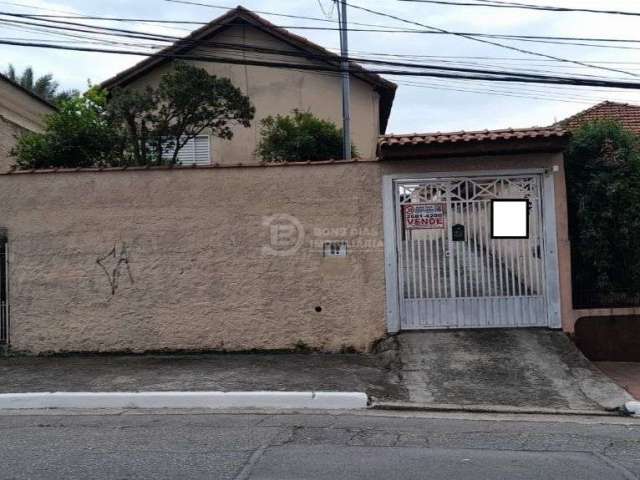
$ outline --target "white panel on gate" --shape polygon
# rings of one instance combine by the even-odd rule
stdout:
[[[547,316],[541,176],[528,174],[493,177],[463,177],[395,182],[396,214],[401,329],[460,328],[548,326]],[[494,238],[492,226],[492,201],[505,200],[526,200],[528,206],[527,219],[529,230],[526,238]]]

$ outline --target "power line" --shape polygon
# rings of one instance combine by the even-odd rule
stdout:
[[[64,32],[52,31],[35,27],[18,25],[14,25],[9,22],[0,19],[0,24],[3,25],[7,29],[15,30],[25,32],[32,32],[43,33],[50,36],[52,35],[58,37],[77,39],[75,40],[68,40],[68,42],[91,41],[98,44],[117,45],[122,45],[134,47],[144,45],[127,42],[122,42],[114,40]],[[15,40],[28,41],[26,40],[38,42],[43,40],[38,38],[32,39],[22,38],[18,38]],[[59,42],[62,40],[47,38],[46,41],[51,42]],[[145,46],[153,47],[154,45],[148,44]],[[156,49],[159,46],[155,44]]]
[[[543,85],[503,85],[488,81],[475,81],[471,84],[467,81],[463,80],[451,79],[442,80],[438,79],[426,79],[422,80],[414,79],[401,79],[397,83],[404,85],[413,84],[417,85],[428,84],[440,84],[447,87],[452,87],[470,89],[482,89],[481,92],[487,89],[515,95],[543,96],[550,99],[583,101],[594,103],[600,100],[604,95],[598,92],[606,91],[606,89],[599,90],[591,94],[584,94],[576,93],[578,90],[573,86],[562,86],[563,88],[572,89],[568,91],[560,90],[558,85],[549,86]],[[608,91],[607,95],[611,95]]]
[[[19,46],[75,51],[105,53],[190,60],[195,60],[214,63],[246,65],[319,72],[329,72],[338,74],[342,71],[339,67],[289,63],[283,62],[273,62],[240,58],[220,57],[201,55],[186,55],[170,54],[163,52],[148,53],[139,51],[66,46],[31,42],[19,42],[2,40],[0,44]],[[569,77],[546,77],[532,78],[525,76],[512,75],[507,72],[501,75],[491,76],[476,74],[451,73],[435,71],[387,70],[367,70],[367,72],[380,75],[401,76],[428,77],[491,81],[514,83],[536,83],[558,85],[593,86],[640,90],[640,83]],[[348,71],[354,74],[363,73],[360,68],[354,68],[352,64]]]
[[[308,54],[304,54],[288,50],[266,49],[261,46],[255,46],[244,44],[232,44],[206,41],[198,44],[226,49],[246,51],[258,51],[264,53],[269,53],[292,56],[304,56],[310,59],[328,60],[333,62],[336,57],[319,55],[312,57]],[[53,35],[67,37],[91,40],[95,44],[103,43],[113,45],[120,45],[134,47],[157,48],[161,48],[161,45],[153,44],[135,44],[102,39],[95,36],[79,35],[58,31],[52,32],[48,32],[39,27],[33,27],[16,26],[8,28],[16,28],[48,33]],[[436,61],[451,65],[449,64],[468,65],[489,68],[500,68],[502,66],[490,65],[474,62],[467,62],[444,60],[439,59],[435,56]],[[525,72],[522,74],[535,73],[550,73],[554,74],[559,73],[548,70],[538,70],[524,69],[516,67],[510,67],[510,73],[516,73]],[[374,63],[370,57],[350,58],[350,60],[362,63]],[[408,56],[389,54],[379,54],[374,53],[373,57],[392,57],[405,58]],[[413,68],[420,68],[424,64],[416,63],[403,63],[399,66],[407,66]],[[143,38],[155,41],[172,41],[165,38],[156,39],[146,36]],[[381,64],[398,66],[398,62],[387,62],[377,62]],[[182,40],[182,45],[195,45],[195,42],[187,42]],[[119,36],[130,37],[130,35],[121,35],[110,33],[107,36]],[[433,60],[432,56],[423,56],[417,55],[418,58],[429,58]],[[435,68],[438,66],[433,64],[426,65],[430,68]],[[7,22],[0,20],[0,23],[11,25],[9,20]],[[83,31],[90,32],[89,30],[73,29],[73,31]],[[40,39],[27,39],[36,43]],[[33,24],[29,23],[29,25],[42,25],[40,24]],[[104,34],[91,31],[91,33]]]
[[[73,22],[48,20],[37,19],[40,22],[48,22],[46,23],[38,23],[19,20],[11,20],[20,24],[24,24],[41,28],[50,28],[60,30],[69,30],[100,35],[117,36],[163,42],[180,42],[181,46],[195,45],[194,41],[186,40],[180,37],[169,35],[163,35],[141,32],[135,30],[119,29]],[[208,45],[216,47],[243,48],[256,49],[260,47],[223,44],[213,42],[200,41],[198,45]],[[0,12],[13,17],[25,18],[31,18],[33,15],[25,14],[16,14],[5,12]],[[266,51],[262,49],[263,52],[289,55],[292,55],[291,51],[277,50]],[[384,62],[395,66],[399,66],[420,68],[421,64],[405,64],[399,65],[396,63]],[[365,63],[371,63],[370,59],[354,58],[350,60]],[[74,26],[70,27],[56,25],[59,23]],[[321,58],[316,55],[315,59],[327,60],[325,58]],[[105,41],[105,43],[116,44],[112,41]],[[87,37],[95,40],[97,37]],[[131,47],[136,45],[127,44]],[[392,56],[390,53],[385,56]],[[432,68],[433,64],[427,67]],[[334,60],[330,56],[329,60]]]
[[[426,68],[434,70],[440,70],[472,73],[478,75],[511,75],[510,81],[517,81],[526,77],[530,79],[535,77],[528,73],[509,72],[472,69],[451,68],[443,67],[439,65],[429,65],[401,62],[389,62],[373,61],[368,58],[353,58],[349,61],[354,61],[389,66],[398,66],[422,69]],[[158,41],[181,40],[177,37],[163,35],[159,37],[155,34],[150,34],[128,30],[120,29],[109,29],[106,27],[79,24],[71,22],[62,22],[66,24],[78,26],[85,26],[93,30],[81,30],[83,32],[89,32],[94,34],[103,35],[103,33],[98,31],[105,29],[111,31],[117,32],[109,35],[119,36],[123,32],[135,32],[135,35],[143,35],[142,38],[147,40]],[[282,54],[286,51],[278,50],[256,50],[258,47],[247,45],[218,44],[213,45],[224,48],[249,50],[250,51],[260,51],[264,53],[269,53]],[[562,85],[557,82],[557,77],[548,77],[540,76],[536,78],[542,78],[545,84],[552,83],[555,85]],[[153,56],[153,53],[117,51],[117,52],[108,51],[107,53],[121,53],[138,55]],[[573,77],[565,80],[572,82],[565,85],[576,86],[581,79]],[[417,75],[417,72],[405,72],[406,75],[420,76],[437,76],[435,75],[425,75],[424,73]],[[35,23],[30,23],[26,22],[30,25],[46,28],[52,26]],[[478,81],[486,78],[471,77],[458,77]],[[403,71],[394,71],[388,73],[391,75],[402,75]],[[319,56],[315,56],[314,59],[327,60],[327,57]],[[420,57],[439,58],[436,56],[417,56]],[[332,56],[328,59],[335,62],[336,58]],[[277,65],[286,68],[287,64],[279,64]],[[609,85],[605,85],[605,88],[616,88]],[[454,76],[447,76],[446,78],[457,78]],[[296,68],[296,64],[289,67]],[[135,46],[130,44],[122,44],[124,45]],[[66,29],[67,27],[56,27]],[[182,43],[188,45],[187,41]],[[385,73],[383,70],[378,73]],[[515,59],[505,59],[508,60],[517,60]],[[487,57],[491,59],[496,57]],[[491,79],[493,82],[497,79]],[[630,87],[621,87],[625,89]],[[97,29],[98,32],[92,31]],[[502,79],[497,80],[502,82]],[[94,39],[96,37],[89,37]],[[78,30],[74,28],[74,31]],[[584,86],[590,86],[585,84]]]
[[[634,44],[640,43],[640,39],[595,38],[591,37],[570,37],[504,34],[496,33],[466,32],[444,32],[429,30],[407,29],[399,29],[380,25],[380,29],[364,28],[347,28],[348,32],[400,34],[412,34],[463,35],[477,37],[521,41],[537,43],[580,46],[596,48],[602,48],[632,50],[640,49],[640,47],[634,47],[615,45],[599,45],[591,43],[575,43],[580,42],[625,43]],[[52,19],[92,20],[118,22],[144,23],[166,25],[180,24],[201,25],[206,25],[207,22],[184,20],[172,20],[137,18],[128,18],[80,15],[23,14],[17,14],[10,11],[12,15],[46,21]],[[279,28],[290,29],[327,31],[339,31],[339,27],[326,27],[299,25],[274,25]],[[171,27],[180,30],[186,30],[181,28]]]
[[[622,50],[636,50],[640,49],[639,47],[635,47],[616,45],[601,45],[597,44],[566,41],[560,41],[536,39],[530,39],[506,35],[485,35],[482,34],[473,36],[494,38],[524,42],[558,45],[577,46],[581,46],[595,48],[624,49]]]
[[[197,42],[181,39],[178,37],[166,35],[156,36],[155,34],[143,33],[130,30],[119,29],[68,22],[61,22],[79,27],[88,27],[90,30],[83,28],[62,27],[56,24],[50,27],[56,29],[77,31],[101,35],[118,36],[164,42],[172,42],[179,41],[181,46],[195,45]],[[264,53],[269,53],[292,56],[301,56],[310,59],[335,62],[335,56],[331,55],[318,55],[312,56],[306,52],[305,54],[286,50],[266,49],[263,47],[247,45],[229,44],[205,41],[197,43],[200,45],[207,45],[220,48],[248,51],[258,51]],[[399,66],[413,68],[439,68],[434,64],[428,65],[413,63],[409,63],[372,61],[370,58],[350,58],[350,61],[390,66]],[[454,71],[468,71],[473,73],[492,74],[514,73],[512,68],[512,72],[481,71],[474,69],[450,69]],[[19,20],[18,23],[47,28],[50,26],[41,23],[27,22]],[[531,75],[526,73],[515,72],[515,74],[522,75]],[[105,41],[105,43],[116,44],[114,41]],[[123,33],[121,32],[136,32],[135,34]],[[139,46],[135,44],[125,44],[129,46]],[[104,29],[110,33],[99,32]],[[94,40],[97,37],[85,37]]]
[[[477,90],[466,88],[460,88],[433,83],[418,84],[414,83],[401,81],[399,84],[406,86],[418,88],[423,88],[468,93],[506,97],[517,98],[522,98],[555,102],[568,103],[576,103],[590,105],[598,101],[575,100],[571,100],[532,95],[526,95],[514,93],[506,93],[489,89],[483,90]]]
[[[577,12],[584,13],[607,14],[630,16],[640,16],[640,12],[636,12],[612,10],[605,10],[582,8],[576,8],[552,6],[543,6],[513,2],[506,2],[495,0],[491,0],[480,3],[472,3],[460,1],[440,0],[397,0],[402,2],[423,3],[462,6],[499,8],[520,9],[559,12]]]
[[[505,79],[483,78],[485,79],[462,77],[453,75],[449,76],[434,76],[427,82],[419,83],[415,81],[399,81],[398,84],[420,88],[429,88],[466,93],[522,98],[528,98],[538,100],[572,103],[595,103],[599,98],[580,95],[574,93],[568,94],[560,93],[556,94],[549,88],[573,88],[577,86],[590,86],[588,85],[578,85],[574,82],[562,84],[556,82],[530,83],[518,82],[518,78],[509,79],[519,84],[516,90],[489,88],[489,84],[495,85],[496,81],[502,81],[501,85],[508,85]],[[382,53],[370,52],[374,55],[384,57],[430,59],[440,61],[450,62],[452,60],[441,60],[448,59],[497,60],[503,62],[523,61],[532,62],[549,62],[553,59],[539,59],[525,58],[461,56],[438,56]],[[62,32],[49,32],[45,31],[52,25],[34,24],[14,28],[29,29],[50,34],[81,39],[92,39],[94,44],[107,43],[114,45],[128,46],[133,47],[143,45],[116,41]],[[118,17],[103,17],[79,15],[24,15],[28,18],[35,17],[42,22],[41,18],[61,18],[91,20],[118,21],[140,21],[146,23],[161,23],[151,19],[118,19]],[[181,38],[163,35],[161,39],[153,38],[156,34],[118,29],[114,34],[99,31],[107,27],[102,27],[94,25],[85,25],[90,28],[97,31],[84,31],[98,35],[120,36],[119,32],[133,32],[137,35],[143,35],[142,39],[156,41],[180,40]],[[387,65],[408,66],[412,68],[423,68],[421,64],[394,62],[379,62],[380,65]],[[255,46],[248,45],[212,44],[215,46],[235,48],[241,48],[250,51],[255,51]],[[154,56],[155,53],[119,51],[106,51],[102,53],[115,53],[150,56]],[[25,43],[25,39],[12,39],[6,38],[0,44]],[[630,39],[589,39],[587,40],[602,41],[638,42]],[[447,34],[449,33],[427,30],[406,30],[406,32],[414,32],[440,34]],[[275,68],[290,68],[295,69],[303,66],[291,64],[274,65]],[[467,83],[470,79],[477,87],[458,86],[450,82],[457,82],[461,84]],[[608,62],[593,62],[604,64],[640,64],[640,62]],[[322,70],[317,73],[332,76],[338,76],[339,72]],[[350,58],[349,60],[364,63],[370,62],[371,58]],[[621,87],[601,86],[600,90],[604,91]],[[538,90],[528,87],[532,83],[536,83],[540,86]],[[212,57],[200,59],[204,61],[220,61]],[[506,75],[513,74],[513,66],[510,72],[495,72]],[[402,76],[401,70],[388,74]],[[162,46],[147,44],[148,48],[159,48]],[[429,65],[426,67],[439,69],[440,65]],[[328,27],[305,27],[307,28],[332,29]],[[29,39],[30,43],[41,43],[34,39]],[[165,20],[166,24],[180,21]],[[550,37],[530,36],[534,38],[556,38]],[[564,40],[574,37],[557,37]],[[193,24],[205,24],[206,22],[193,22]],[[299,28],[292,26],[288,27],[280,26],[280,28]],[[284,53],[273,49],[272,53]],[[575,65],[574,68],[581,68],[583,65]],[[471,35],[486,35],[482,34],[467,33]],[[72,25],[79,25],[71,22],[66,23]],[[529,36],[513,36],[525,38]],[[330,58],[335,62],[335,56]],[[437,80],[442,77],[447,80]],[[416,76],[408,73],[407,76]],[[489,34],[497,36],[501,34]],[[465,64],[465,62],[453,62]],[[517,71],[515,75],[520,75]],[[61,43],[65,41],[57,41]]]
[[[330,23],[337,25],[338,24],[337,20],[333,20],[325,18],[319,17],[297,15],[280,13],[278,12],[258,10],[252,10],[252,12],[257,14],[275,16],[279,17],[296,19],[317,21],[321,22]],[[230,11],[235,9],[238,7],[231,7],[193,1],[191,0],[164,0],[165,2],[199,6]],[[354,25],[369,27],[385,27],[385,25],[363,23],[359,22],[350,22]]]
[[[72,15],[50,14],[20,14],[29,17],[70,19],[85,20],[93,20],[119,22],[162,24],[206,25],[210,22],[187,20],[177,20],[153,19],[133,17],[129,18],[123,17],[111,17],[87,15]],[[394,27],[388,27],[384,25],[361,23],[355,22],[352,24],[373,27],[378,27],[378,29],[348,29],[349,31],[372,32],[384,32],[388,30],[395,33],[426,33],[417,29],[398,29],[390,30]],[[339,30],[339,27],[326,27],[299,25],[273,25],[279,28],[311,29],[316,30],[329,30],[327,31]],[[299,17],[306,20],[325,21],[335,23],[333,20],[317,19],[314,17]],[[269,15],[276,15],[274,12]]]
[[[0,0],[0,4],[6,5],[15,6],[26,8],[42,11],[53,12],[68,14],[69,12],[68,10],[52,9],[51,8],[39,7],[22,3],[15,2],[1,1]]]
[[[276,49],[253,45],[223,43],[219,42],[187,40],[172,36],[163,35],[131,33],[135,31],[120,29],[114,29],[69,22],[60,22],[78,27],[86,27],[93,29],[64,27],[56,25],[50,26],[52,28],[90,33],[100,33],[93,31],[103,29],[109,31],[107,35],[112,36],[143,39],[164,42],[176,42],[181,46],[205,45],[224,49],[245,51],[305,58],[311,60],[329,61],[335,63],[339,59],[333,54],[313,54],[306,52]],[[479,74],[500,75],[505,73],[530,78],[549,78],[544,76],[530,73],[519,73],[482,69],[453,67],[405,62],[386,61],[360,57],[349,57],[349,61],[358,63],[407,68],[434,69],[440,70]],[[18,20],[16,23],[39,26],[44,24]]]
[[[51,21],[35,19],[35,20],[49,23],[36,23],[23,20],[12,20],[11,23],[37,26],[55,29],[60,29],[72,31],[78,31],[90,33],[99,33],[107,36],[107,33],[96,32],[95,30],[102,30],[106,32],[114,32],[119,35],[125,34],[133,37],[131,38],[152,39],[153,37],[166,39],[174,41],[181,39],[182,37],[136,31],[136,30],[121,29],[78,23],[63,21]],[[28,15],[14,14],[6,12],[0,12],[0,15],[13,17],[26,18],[32,18]],[[70,26],[60,26],[60,24]],[[84,27],[80,29],[74,27]]]
[[[405,23],[432,29],[478,42],[492,45],[530,55],[534,55],[551,59],[558,61],[571,63],[593,68],[611,71],[637,77],[638,75],[624,70],[594,65],[586,63],[545,54],[538,52],[523,49],[464,34],[458,34],[436,27],[434,27],[410,20],[405,19],[394,15],[360,6],[349,3],[348,6],[377,15],[393,19]],[[168,1],[178,1],[176,0],[165,0]]]
[[[21,25],[28,25],[24,29],[40,32],[77,38],[87,38],[93,40],[98,40],[98,37],[90,36],[73,35],[68,33],[51,32],[46,29],[77,31],[97,35],[118,36],[162,42],[171,42],[180,41],[182,45],[187,45],[190,43],[181,37],[165,35],[159,37],[155,34],[121,29],[110,29],[106,27],[68,22],[64,23],[84,28],[77,28],[63,27],[54,24],[55,22],[44,20],[46,22],[52,22],[54,25],[24,21],[20,20],[17,21],[12,20],[1,22],[8,26],[13,22],[17,22]],[[495,57],[454,57],[419,55],[408,55],[377,53],[373,53],[374,56],[381,57],[414,58],[422,58],[436,59],[445,63],[451,63],[451,60],[440,60],[443,58],[454,58],[485,59],[503,61],[521,61],[528,60],[531,65],[532,60],[540,62],[544,60],[515,58]],[[199,45],[207,45],[215,47],[220,47],[228,45],[215,42],[200,41]],[[289,50],[274,50],[269,53],[278,53],[292,55]],[[104,39],[103,42],[111,44],[122,43]],[[554,73],[547,70],[540,70],[541,73]],[[122,32],[136,32],[130,35],[121,33]],[[609,64],[614,62],[594,62],[597,63]],[[518,70],[518,67],[508,67],[514,70]],[[576,64],[574,68],[584,68]],[[130,46],[136,46],[136,44],[127,43]],[[240,48],[243,46],[237,45],[233,47]],[[105,30],[109,33],[102,32],[101,30]],[[464,62],[466,63],[473,64],[473,62]],[[364,61],[359,59],[353,61]],[[156,44],[152,47],[158,47]],[[535,72],[537,70],[528,70]],[[117,33],[110,33],[113,31]]]

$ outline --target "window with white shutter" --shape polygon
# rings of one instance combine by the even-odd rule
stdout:
[[[180,165],[207,165],[211,164],[210,153],[210,144],[208,135],[200,135],[189,140],[180,150],[177,157],[177,163]],[[170,160],[173,154],[173,150],[163,154],[163,158]]]

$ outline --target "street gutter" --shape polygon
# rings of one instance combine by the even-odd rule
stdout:
[[[562,409],[539,407],[525,407],[494,405],[468,405],[452,404],[420,403],[396,402],[373,402],[369,408],[376,410],[449,412],[488,413],[531,414],[552,415],[600,416],[624,416],[628,414],[623,407],[609,410]]]

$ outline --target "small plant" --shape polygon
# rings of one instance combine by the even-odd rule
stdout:
[[[258,145],[257,153],[265,163],[275,163],[305,161],[318,161],[344,158],[343,147],[342,130],[330,121],[319,119],[311,113],[294,110],[291,115],[280,115],[267,117],[261,121],[261,139]],[[352,145],[352,156],[357,156],[357,150]]]

